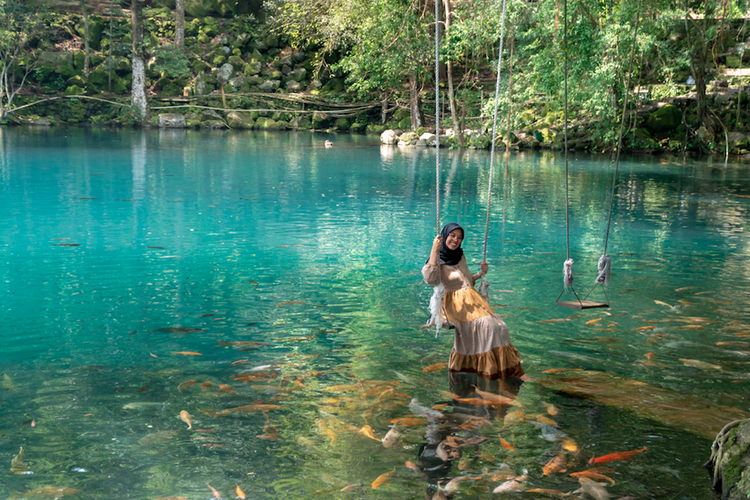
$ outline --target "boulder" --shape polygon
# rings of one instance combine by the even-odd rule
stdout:
[[[50,119],[46,117],[41,117],[43,118],[35,118],[31,119],[28,123],[31,125],[38,126],[51,126],[52,124],[50,121]]]
[[[73,66],[74,62],[74,54],[71,52],[42,52],[39,58],[39,65],[46,65],[59,66],[64,65]]]
[[[262,67],[262,63],[257,61],[253,61],[249,63],[246,63],[243,67],[243,71],[246,76],[252,76],[256,75],[261,71]]]
[[[732,131],[734,132],[729,132],[727,135],[728,140],[730,144],[735,144],[743,142],[748,140],[748,135],[745,134],[741,132]]]
[[[301,84],[297,81],[296,81],[291,80],[286,82],[286,88],[288,92],[300,92],[302,89]]]
[[[395,131],[390,129],[381,133],[380,139],[382,144],[387,145],[393,145],[398,144],[399,138]]]
[[[409,131],[404,133],[399,137],[399,141],[410,144],[413,142],[411,141],[417,141],[420,137],[414,132]]]
[[[265,37],[263,41],[267,48],[273,48],[278,47],[278,43],[279,43],[278,37],[274,34],[270,34]]]
[[[712,488],[721,495],[722,500],[747,500],[750,496],[750,419],[732,421],[719,432],[711,447],[711,457],[705,465],[712,473]]]
[[[304,80],[307,74],[307,70],[304,68],[297,68],[293,70],[286,76],[290,79],[298,82]]]
[[[424,133],[419,137],[419,141],[421,141],[425,143],[425,145],[430,146],[435,146],[436,142],[436,135],[431,133]]]
[[[271,92],[276,89],[279,88],[281,82],[278,80],[265,80],[259,87],[259,89],[263,92]]]
[[[64,95],[84,95],[86,94],[86,90],[77,85],[74,85],[67,87],[64,92]]]
[[[217,120],[221,121],[222,119],[220,115],[215,111],[210,109],[203,109],[201,113],[201,118],[204,120]]]
[[[652,133],[665,133],[675,129],[679,125],[682,123],[682,113],[679,108],[670,104],[666,104],[650,114],[646,122],[645,127]]]
[[[186,119],[183,115],[175,113],[163,113],[158,115],[158,126],[161,128],[186,128],[187,126]]]
[[[227,126],[223,121],[219,120],[209,120],[205,121],[201,121],[201,128],[208,129],[219,129],[226,128]]]
[[[254,123],[249,114],[233,111],[226,114],[227,123],[230,128],[237,129],[249,129],[253,128]]]

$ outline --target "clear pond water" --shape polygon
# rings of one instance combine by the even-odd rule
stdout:
[[[453,498],[486,498],[511,475],[527,476],[516,489],[578,490],[580,483],[569,473],[589,469],[590,457],[648,447],[634,458],[607,464],[611,498],[705,499],[708,495],[707,461],[711,440],[672,423],[649,420],[635,407],[628,410],[564,395],[535,382],[521,385],[516,406],[474,409],[480,425],[465,425],[447,370],[422,371],[447,359],[453,337],[422,329],[431,292],[419,275],[435,233],[435,151],[380,146],[377,137],[243,132],[0,128],[0,298],[3,328],[0,332],[0,498],[212,498],[208,483],[226,498],[236,497],[237,484],[250,498],[421,498],[458,476],[472,477],[459,483]],[[747,230],[750,174],[746,165],[709,160],[639,157],[622,161],[608,251],[614,259],[609,308],[581,312],[556,306],[566,251],[564,165],[559,153],[512,154],[506,179],[501,158],[493,182],[488,251],[491,303],[507,322],[527,374],[540,380],[550,368],[601,370],[718,405],[748,411],[750,248]],[[612,179],[610,159],[578,155],[570,158],[570,243],[578,291],[588,292],[603,245]],[[457,221],[468,230],[464,248],[474,270],[481,260],[489,175],[487,151],[442,152],[442,222]],[[379,442],[399,418],[413,417],[408,397],[446,413],[437,423],[396,424],[401,437],[390,449]],[[481,442],[453,448],[447,461],[434,458],[436,434]],[[544,465],[563,454],[567,471],[543,474]],[[575,442],[580,451],[562,451],[562,433]],[[392,470],[388,482],[374,490],[371,483]],[[182,410],[192,415],[192,429],[179,417]],[[224,411],[255,404],[250,411]]]

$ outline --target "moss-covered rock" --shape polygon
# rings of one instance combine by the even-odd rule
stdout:
[[[345,118],[339,118],[337,119],[336,119],[333,126],[336,130],[341,131],[348,131],[350,127],[349,119]]]
[[[86,94],[86,90],[85,88],[78,85],[71,85],[66,88],[64,92],[64,95],[84,95]]]
[[[194,73],[197,74],[204,72],[210,71],[211,67],[206,63],[203,61],[199,59],[195,59],[191,64],[191,68]]]
[[[405,117],[398,122],[397,127],[397,128],[402,129],[410,129],[411,127],[411,118],[409,117]]]
[[[254,125],[254,121],[250,117],[248,113],[244,113],[232,111],[232,112],[227,113],[226,117],[227,123],[230,128],[237,129],[252,129]]]
[[[646,122],[645,127],[653,134],[665,133],[675,129],[678,125],[682,123],[682,112],[674,105],[668,104],[659,108],[650,114]]]

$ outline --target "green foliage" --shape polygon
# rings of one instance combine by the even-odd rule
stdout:
[[[153,55],[155,62],[153,69],[158,72],[160,72],[167,76],[175,78],[186,78],[190,77],[190,61],[188,51],[184,48],[178,48],[171,44],[158,47],[153,51]]]

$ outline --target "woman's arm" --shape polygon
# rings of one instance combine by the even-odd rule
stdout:
[[[433,241],[433,243],[428,264],[433,266],[437,266],[439,252],[442,245],[442,237],[438,234]]]
[[[480,279],[483,276],[487,274],[488,270],[488,265],[486,262],[482,262],[480,266],[481,270],[480,272],[474,275],[473,274],[473,279],[476,281]]]

